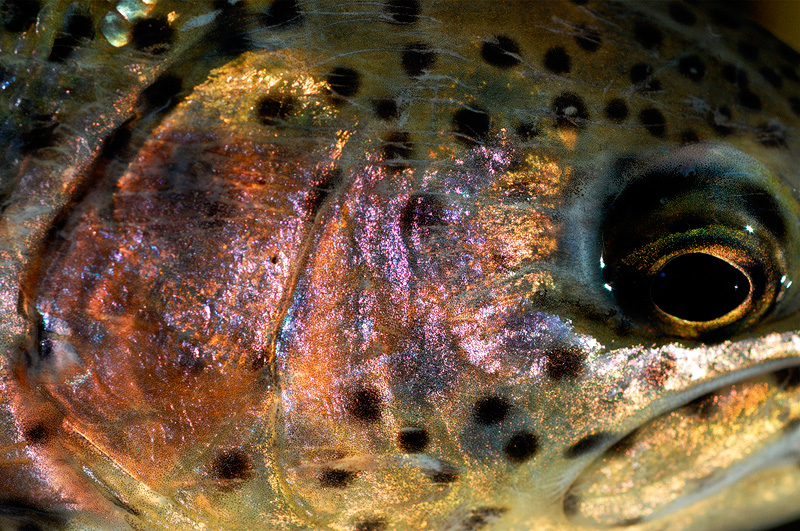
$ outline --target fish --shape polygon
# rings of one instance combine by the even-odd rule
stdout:
[[[125,0],[95,1],[3,0],[0,17],[0,528],[14,530],[553,530],[760,530],[800,518],[800,119],[800,54],[723,2],[372,0]]]

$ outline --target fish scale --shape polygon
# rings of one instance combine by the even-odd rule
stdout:
[[[800,54],[722,4],[682,2],[221,1],[5,2],[0,6],[0,79],[3,125],[2,314],[0,523],[11,529],[443,529],[757,529],[798,516],[798,300],[791,285],[800,272],[797,173]],[[739,299],[703,295],[731,290],[734,281]],[[700,282],[689,271],[710,268]]]

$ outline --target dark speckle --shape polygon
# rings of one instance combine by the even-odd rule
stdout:
[[[628,452],[635,444],[638,433],[637,431],[633,431],[621,439],[610,448],[605,454],[612,457],[619,456],[623,454]]]
[[[651,135],[658,137],[663,137],[666,133],[666,128],[667,126],[665,117],[658,109],[652,108],[646,108],[641,111],[639,117],[642,124]]]
[[[772,122],[761,126],[757,130],[757,136],[762,145],[769,147],[786,147],[786,129],[784,125],[776,121]]]
[[[745,70],[733,64],[728,63],[722,66],[721,73],[723,79],[732,84],[741,88],[747,87],[749,82],[747,74]]]
[[[389,98],[383,98],[373,101],[373,108],[376,115],[379,118],[387,121],[395,119],[399,117],[399,110],[396,100]]]
[[[578,511],[579,501],[578,497],[573,493],[567,493],[564,497],[563,504],[563,508],[564,512],[567,516],[571,516],[575,515]]]
[[[344,97],[351,97],[357,94],[360,88],[361,81],[359,73],[352,68],[344,67],[337,67],[327,74],[326,79],[331,89],[336,95]]]
[[[302,25],[304,21],[303,14],[296,0],[274,0],[267,11],[261,18],[261,23],[265,26],[277,29],[284,29]]]
[[[515,464],[519,464],[528,460],[534,456],[538,449],[539,444],[536,435],[528,431],[519,431],[510,437],[504,447],[504,452],[508,460]]]
[[[525,141],[529,141],[541,134],[541,132],[537,126],[534,123],[527,121],[520,123],[515,127],[515,131],[520,140]]]
[[[265,125],[274,125],[286,119],[286,117],[294,112],[296,105],[294,99],[290,95],[278,94],[271,94],[263,97],[256,103],[255,110],[259,122]]]
[[[575,40],[578,46],[584,50],[591,52],[594,52],[598,50],[602,43],[601,37],[598,31],[585,25],[582,24],[577,27],[577,32],[575,36]]]
[[[634,26],[634,39],[646,49],[655,49],[659,47],[663,40],[663,34],[658,28],[651,23],[646,21],[639,21]]]
[[[756,94],[751,91],[747,89],[744,89],[739,92],[738,96],[738,100],[739,104],[750,109],[755,110],[762,110],[762,103],[760,98]]]
[[[555,125],[559,127],[574,128],[582,127],[584,122],[590,117],[583,101],[578,95],[570,92],[564,92],[555,98],[551,105],[552,109],[556,116],[555,121]]]
[[[411,142],[409,133],[405,132],[390,132],[383,140],[381,147],[381,154],[383,160],[395,166],[404,166],[404,160],[410,158],[413,153],[413,145]]]
[[[560,380],[567,378],[575,378],[581,374],[584,369],[582,352],[578,349],[573,347],[561,346],[557,346],[545,352],[546,362],[545,370],[551,379]]]
[[[484,42],[481,49],[481,55],[484,61],[493,66],[500,68],[508,68],[516,66],[520,63],[519,55],[521,54],[521,50],[516,42],[508,36],[498,35],[491,40]]]
[[[510,405],[505,398],[498,396],[484,396],[475,403],[474,410],[474,418],[477,423],[484,426],[502,422],[506,417],[510,409]]]
[[[413,428],[405,428],[400,431],[397,436],[397,443],[401,450],[406,453],[418,453],[424,451],[429,443],[429,437],[428,433],[425,429],[411,427]]]
[[[612,437],[606,433],[594,433],[583,437],[564,451],[564,456],[571,459],[576,458],[593,451],[607,442]]]
[[[780,68],[780,74],[792,81],[796,82],[800,82],[800,76],[797,71],[793,67],[786,65],[782,65]]]
[[[638,89],[647,92],[661,90],[661,84],[659,80],[652,77],[653,73],[653,70],[651,66],[645,63],[637,63],[630,68],[629,75],[631,82],[636,85]]]
[[[700,139],[697,133],[694,130],[688,129],[681,132],[680,140],[682,144],[688,144],[699,143]],[[656,382],[659,380],[654,379],[651,381]],[[654,385],[658,385],[655,382]]]
[[[4,21],[3,25],[6,30],[12,33],[19,33],[26,30],[35,22],[41,7],[39,0],[5,0],[0,7],[0,19]]]
[[[436,54],[426,43],[412,43],[405,48],[401,56],[401,61],[404,71],[411,77],[418,77],[432,68],[436,60]]]
[[[54,145],[56,141],[56,128],[59,125],[54,116],[44,115],[35,115],[31,121],[29,127],[20,134],[21,144],[20,149],[23,154],[28,154],[43,148],[50,147]]]
[[[678,68],[680,74],[693,81],[700,81],[704,77],[706,68],[704,63],[697,54],[682,57],[679,61]]]
[[[170,73],[165,73],[160,76],[149,86],[142,91],[140,101],[144,103],[147,107],[153,110],[165,110],[177,104],[178,100],[177,96],[182,90],[182,79]]]
[[[608,118],[613,121],[619,123],[623,122],[628,116],[629,112],[627,104],[620,98],[614,98],[608,102],[605,108],[605,113]]]
[[[81,42],[92,38],[94,34],[94,29],[92,20],[88,15],[81,13],[73,13],[68,18],[63,32],[57,35],[54,40],[48,60],[52,62],[64,62],[80,44]]]
[[[800,367],[790,367],[788,368],[778,370],[774,373],[778,384],[781,388],[788,389],[794,389],[800,386]]]
[[[696,24],[696,16],[689,8],[677,1],[673,1],[669,3],[668,10],[671,18],[680,24],[690,26]]]
[[[463,523],[460,529],[463,531],[478,531],[500,518],[506,511],[506,509],[501,507],[479,507],[471,511],[469,516]]]
[[[703,419],[707,419],[709,417],[716,411],[715,394],[712,392],[700,396],[686,404],[685,408],[688,413],[695,415]]]
[[[252,471],[252,466],[249,456],[240,450],[236,449],[232,449],[221,452],[214,460],[212,464],[212,470],[215,477],[221,480],[240,480],[247,479]]]
[[[131,33],[131,42],[136,49],[148,52],[154,54],[161,54],[167,51],[174,38],[174,31],[165,17],[156,17],[152,18],[143,18],[136,21],[133,26]]]
[[[569,73],[571,69],[571,63],[570,56],[562,46],[556,46],[549,49],[544,56],[544,66],[553,73],[560,74]]]
[[[783,84],[783,80],[780,74],[775,69],[764,66],[759,71],[766,81],[776,89],[780,89]]]
[[[322,471],[319,476],[319,480],[320,486],[327,488],[345,488],[350,485],[357,476],[357,472],[339,469],[327,468]]]
[[[714,8],[709,11],[709,15],[714,22],[726,28],[735,30],[740,28],[741,24],[741,19],[728,8]]]
[[[47,426],[41,422],[32,426],[24,432],[24,438],[32,444],[41,444],[46,442],[51,438],[51,433]]]
[[[489,115],[482,109],[473,107],[473,108],[464,107],[459,109],[454,113],[452,122],[455,135],[457,140],[467,144],[471,144],[484,139],[488,136],[490,128],[491,122]]]
[[[348,414],[361,421],[369,423],[373,423],[379,421],[382,415],[381,407],[382,407],[381,397],[379,391],[373,387],[363,387],[355,391],[349,396],[345,407]]]
[[[430,478],[433,483],[444,484],[452,483],[458,480],[460,477],[459,473],[451,466],[444,466],[441,470],[435,472],[430,475]]]
[[[733,129],[732,122],[732,114],[731,109],[727,106],[721,106],[708,113],[708,120],[714,131],[723,136],[726,136],[732,133]]]
[[[791,64],[796,67],[800,66],[800,53],[792,47],[783,42],[777,41],[777,50],[779,55],[785,60]]]
[[[440,225],[444,223],[445,208],[441,201],[434,195],[430,194],[415,194],[410,196],[408,202],[401,213],[399,222],[401,231],[406,238],[415,230]]]
[[[252,43],[248,34],[250,17],[244,1],[240,1],[232,5],[226,0],[216,0],[215,8],[220,10],[213,23],[210,37],[221,55],[232,57],[242,54],[252,48]]]
[[[420,5],[418,0],[388,0],[384,6],[384,11],[391,23],[402,25],[411,25],[417,23],[420,13]]]
[[[795,115],[800,116],[800,98],[794,97],[793,97],[788,100],[792,111]]]
[[[758,60],[759,55],[759,51],[757,47],[751,43],[744,41],[740,41],[737,46],[739,53],[745,58],[753,62]]]
[[[382,518],[375,518],[361,521],[355,524],[354,531],[384,531],[387,527],[386,521]]]

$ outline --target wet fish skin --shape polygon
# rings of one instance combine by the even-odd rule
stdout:
[[[719,4],[612,2],[209,2],[3,2],[0,39],[2,142],[2,377],[0,523],[12,529],[583,529],[752,529],[798,516],[798,299],[791,288],[798,274],[798,53]],[[705,285],[724,277],[743,285],[713,304],[694,296],[679,268],[699,268],[697,255],[712,256]]]

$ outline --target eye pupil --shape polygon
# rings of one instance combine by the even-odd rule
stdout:
[[[726,261],[706,253],[687,253],[668,261],[653,278],[651,286],[651,297],[654,304],[665,313],[683,320],[700,322],[714,320],[727,314],[741,305],[748,297],[750,290],[750,282],[744,273]]]

